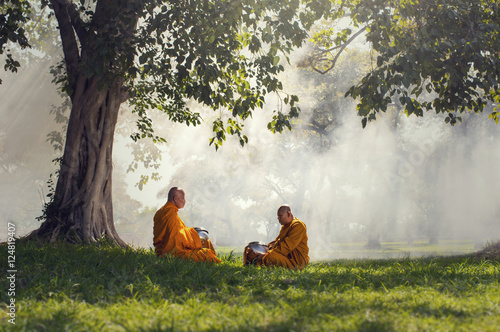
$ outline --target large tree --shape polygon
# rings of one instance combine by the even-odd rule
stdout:
[[[64,74],[57,79],[72,102],[63,154],[52,202],[45,207],[43,225],[31,235],[51,240],[63,238],[79,242],[92,242],[106,235],[117,243],[124,244],[114,228],[111,186],[113,139],[120,105],[127,101],[138,116],[138,132],[132,135],[133,139],[148,137],[156,141],[164,140],[154,133],[149,111],[160,110],[173,121],[196,125],[202,120],[198,114],[189,110],[186,101],[193,100],[220,111],[220,116],[212,123],[215,135],[210,142],[217,147],[226,139],[226,134],[236,134],[243,146],[247,140],[239,120],[249,118],[253,110],[264,105],[266,94],[278,92],[282,89],[276,74],[283,70],[279,56],[286,55],[295,47],[299,47],[307,37],[308,22],[318,18],[321,14],[298,17],[301,1],[289,0],[258,1],[254,0],[188,0],[180,1],[98,0],[94,1],[42,0],[42,8],[49,8],[58,23],[64,59],[61,65]],[[277,110],[269,124],[270,129],[278,132],[291,125],[288,118],[298,116],[295,96],[282,95],[284,105]],[[14,19],[13,28],[19,28],[26,18],[30,17],[17,1],[2,2],[2,8],[16,8],[17,17],[8,14],[1,17]],[[320,10],[317,1],[302,1],[306,8],[312,6],[314,10]],[[22,30],[16,30],[21,39],[11,40],[25,47]]]
[[[362,118],[363,127],[369,121],[374,120],[379,112],[383,112],[398,99],[407,114],[423,115],[424,111],[433,110],[438,113],[446,113],[445,121],[454,124],[460,119],[460,114],[467,111],[482,112],[488,104],[498,104],[500,100],[500,1],[493,0],[338,0],[328,15],[332,22],[337,22],[347,16],[352,24],[337,30],[329,26],[314,37],[318,47],[311,61],[312,67],[320,73],[326,73],[334,67],[339,56],[356,37],[364,35],[374,52],[372,68],[360,82],[349,89],[346,95],[358,99],[357,111]],[[497,106],[488,116],[498,123],[500,116]]]

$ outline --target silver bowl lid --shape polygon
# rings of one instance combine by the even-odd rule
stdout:
[[[264,254],[267,253],[268,249],[267,244],[263,242],[257,241],[253,241],[254,242],[250,242],[248,245],[249,248],[256,253]]]
[[[204,242],[208,240],[209,238],[208,234],[210,233],[205,229],[201,227],[193,227],[200,237],[201,241]]]

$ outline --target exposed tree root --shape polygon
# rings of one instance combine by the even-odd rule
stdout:
[[[64,242],[74,244],[79,244],[83,245],[96,244],[104,242],[122,247],[129,247],[129,245],[125,242],[116,234],[116,236],[112,236],[105,234],[98,238],[85,238],[74,229],[64,230],[63,224],[59,224],[50,231],[44,229],[42,233],[40,229],[35,230],[21,239],[24,239],[22,240],[39,242],[47,244],[51,244],[59,242]]]

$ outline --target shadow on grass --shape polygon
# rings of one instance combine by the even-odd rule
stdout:
[[[152,249],[126,249],[105,245],[80,246],[67,244],[43,245],[27,242],[19,242],[16,247],[17,281],[16,300],[44,300],[61,294],[73,300],[82,300],[88,303],[116,303],[126,299],[149,300],[153,301],[167,299],[181,302],[194,295],[204,297],[212,301],[230,302],[234,297],[245,296],[250,300],[265,303],[276,303],[276,297],[293,300],[294,289],[301,291],[300,297],[323,292],[342,294],[351,292],[355,289],[388,290],[403,286],[426,286],[440,291],[461,292],[479,284],[498,283],[500,263],[492,261],[476,260],[467,256],[417,259],[365,260],[339,260],[326,263],[313,263],[301,272],[278,268],[243,267],[234,257],[225,257],[221,264],[199,263],[173,258],[158,258]],[[0,257],[2,264],[6,264],[7,255],[3,252]],[[4,291],[0,299],[7,304],[7,295]],[[337,307],[337,313],[343,309]],[[323,308],[329,307],[325,302]]]

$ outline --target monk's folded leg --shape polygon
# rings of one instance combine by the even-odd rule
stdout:
[[[214,251],[215,251],[214,247],[211,241],[210,240],[210,239],[205,240],[207,241],[202,242],[202,248],[205,248],[210,249]]]
[[[219,263],[221,262],[221,260],[217,258],[215,251],[205,248],[200,249],[191,250],[186,254],[188,254],[186,258],[192,260],[201,262],[202,261],[206,261],[210,262]]]
[[[218,259],[216,254],[214,250],[213,249],[209,249],[203,248],[202,251],[204,251],[205,259],[205,261],[214,262],[214,263],[218,263],[223,262],[219,259]]]
[[[293,269],[295,267],[294,266],[290,260],[285,256],[281,254],[276,252],[270,251],[263,259],[262,261],[265,266],[280,266],[289,268]]]

